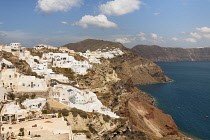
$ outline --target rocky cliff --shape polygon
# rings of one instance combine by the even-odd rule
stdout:
[[[71,124],[83,122],[81,125],[86,125],[79,128],[84,128],[88,129],[86,124],[90,125],[96,130],[96,134],[91,133],[95,138],[100,132],[100,138],[107,139],[131,139],[135,137],[138,139],[157,139],[171,135],[178,139],[179,135],[178,129],[171,116],[165,114],[160,110],[153,106],[152,107],[153,100],[151,97],[136,88],[135,85],[140,84],[158,83],[171,81],[168,77],[166,77],[160,67],[155,64],[149,60],[141,57],[136,53],[130,49],[126,48],[121,44],[107,41],[89,39],[81,42],[68,44],[62,47],[66,47],[77,52],[89,50],[94,51],[98,49],[116,48],[120,48],[124,53],[123,55],[117,56],[111,59],[105,59],[101,60],[101,64],[93,64],[93,68],[89,70],[87,75],[81,76],[77,75],[76,80],[81,88],[87,89],[95,93],[103,104],[111,109],[120,116],[128,118],[128,122],[121,124],[108,124],[104,125],[104,122],[100,119],[96,122],[90,118],[85,118],[89,120],[74,121],[79,118],[75,118],[70,115],[68,118],[68,120]],[[109,129],[102,131],[99,129],[104,129],[104,126]],[[112,123],[111,119],[109,123]],[[116,127],[110,127],[114,125]],[[96,123],[89,123],[94,122]]]
[[[138,45],[134,47],[131,49],[135,51],[142,57],[148,59],[154,62],[158,62],[175,61],[210,61],[210,47],[202,48],[179,48],[165,47],[161,47],[153,45],[154,46],[142,45]]]

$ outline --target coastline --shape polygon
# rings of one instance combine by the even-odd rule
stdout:
[[[152,101],[152,105],[163,111],[163,110],[158,107],[159,102],[158,101],[155,97],[153,97],[150,93],[146,92],[139,88],[139,86],[150,85],[163,84],[165,83],[157,83],[153,84],[145,84],[137,85],[136,87],[141,91],[148,96],[152,98],[153,102]],[[185,133],[182,129],[181,131],[179,126],[178,128],[179,132],[191,140],[202,140],[202,139],[197,137],[192,134],[190,134],[186,132]],[[176,80],[171,80],[173,81],[165,82],[166,83],[174,82]],[[173,118],[173,117],[171,114],[172,118]]]
[[[194,136],[179,129],[179,126],[178,128],[180,133],[185,136],[191,140],[203,140]],[[149,95],[151,94],[141,90],[143,93],[147,95],[153,99],[152,105],[163,111],[162,109],[158,108],[157,103],[158,105],[158,102],[156,98],[151,95]],[[173,116],[172,117],[173,119]]]

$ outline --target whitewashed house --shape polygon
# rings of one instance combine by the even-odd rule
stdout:
[[[17,91],[20,92],[44,92],[48,90],[48,89],[45,79],[41,79],[37,78],[34,76],[29,76],[21,75],[20,77],[19,75]]]
[[[27,99],[21,104],[28,110],[38,110],[36,111],[42,110],[46,103],[46,99],[44,98],[39,98],[35,99]]]
[[[1,122],[4,121],[9,122],[11,125],[12,121],[13,120],[18,121],[25,120],[26,116],[27,118],[28,116],[29,115],[27,110],[23,109],[21,109],[19,105],[18,105],[14,102],[10,102],[12,103],[5,104],[2,109],[1,112],[0,116],[0,120]]]
[[[20,73],[16,72],[16,69],[14,68],[11,69],[7,68],[8,69],[3,69],[0,73],[0,80],[2,84],[2,87],[7,88],[13,89],[14,91],[21,92],[43,92],[48,90],[48,88],[45,79],[41,79],[37,78],[34,76],[29,76],[21,75]]]

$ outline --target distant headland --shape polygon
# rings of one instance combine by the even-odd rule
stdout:
[[[210,47],[194,48],[182,48],[166,47],[162,47],[154,45],[151,46],[147,45],[138,45],[132,48],[132,49],[138,53],[141,57],[148,59],[154,62],[162,62],[179,61],[210,61]]]

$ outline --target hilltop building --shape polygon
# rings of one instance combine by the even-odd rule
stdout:
[[[59,48],[48,45],[42,44],[40,44],[33,47],[33,48],[37,50],[44,49],[57,49]]]

